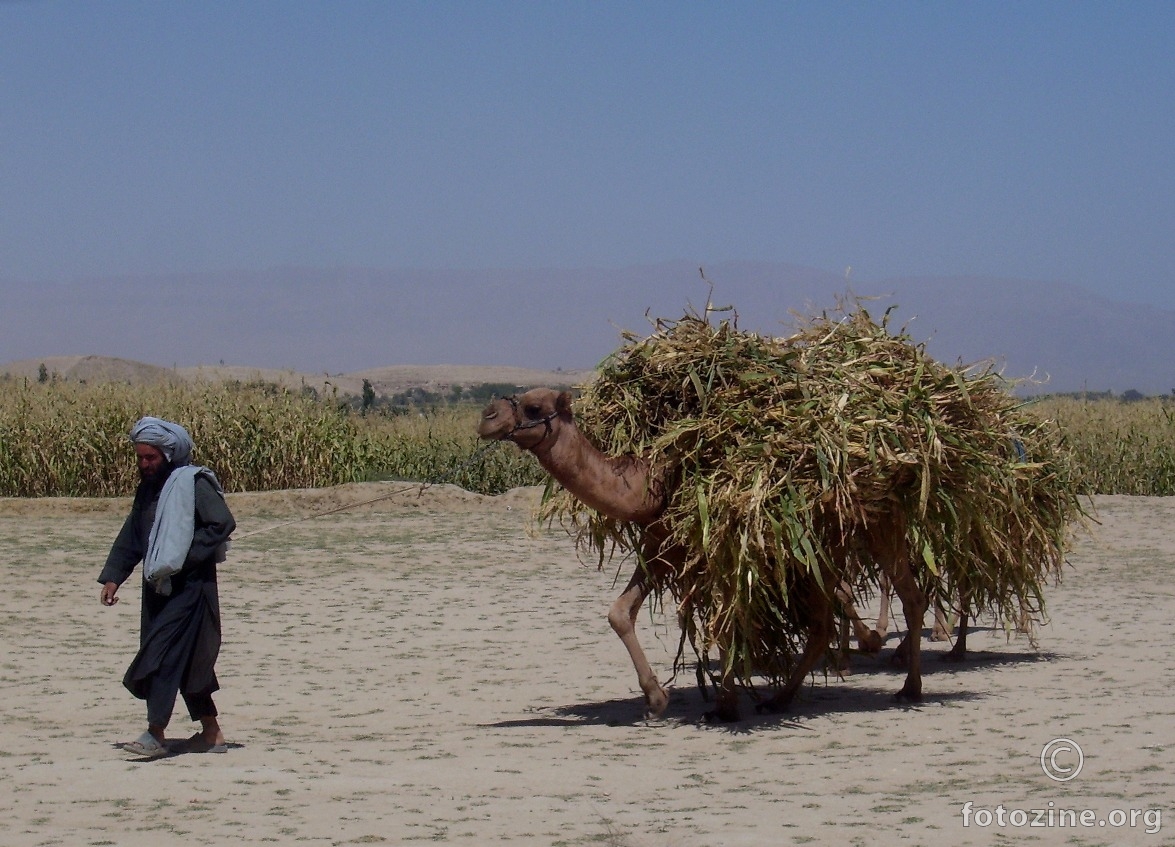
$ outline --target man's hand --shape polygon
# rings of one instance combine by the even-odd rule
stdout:
[[[119,587],[117,583],[112,582],[108,582],[103,585],[100,597],[102,604],[106,606],[114,606],[119,600],[117,593]]]

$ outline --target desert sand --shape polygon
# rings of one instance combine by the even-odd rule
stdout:
[[[100,606],[96,577],[130,500],[0,500],[0,555],[6,582],[0,601],[0,633],[6,653],[0,678],[0,845],[309,844],[609,845],[613,847],[809,844],[1175,844],[1175,656],[1169,621],[1175,613],[1175,498],[1098,497],[1099,527],[1076,538],[1064,582],[1048,592],[1050,622],[1038,632],[1038,647],[981,619],[969,639],[972,654],[962,666],[937,662],[947,644],[928,644],[923,704],[894,703],[903,675],[888,663],[899,636],[892,633],[881,658],[855,656],[852,676],[815,676],[788,715],[758,716],[744,696],[745,721],[710,726],[692,671],[678,675],[666,719],[645,723],[632,666],[604,617],[630,566],[582,561],[562,529],[534,526],[535,488],[487,498],[449,487],[382,483],[325,490],[229,496],[240,527],[220,580],[225,632],[217,699],[230,750],[137,761],[116,746],[142,733],[146,711],[119,682],[138,644],[138,579],[128,582],[116,607]],[[640,638],[664,679],[670,675],[679,632],[671,616],[643,611]],[[1053,781],[1042,770],[1041,750],[1060,736],[1073,740],[1085,754],[1082,770],[1068,782]],[[1046,824],[1064,810],[1091,812],[1091,826]],[[194,731],[180,702],[168,736],[181,739]],[[376,498],[381,500],[308,520],[303,517]],[[1057,767],[1074,769],[1074,753],[1062,750]]]

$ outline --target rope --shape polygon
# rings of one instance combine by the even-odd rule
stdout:
[[[234,537],[234,541],[247,539],[247,538],[277,529],[290,526],[350,509],[368,505],[405,493],[418,486],[414,485],[410,487],[398,490],[363,501],[344,505],[259,529]],[[427,487],[436,483],[426,482],[419,484],[419,497]]]
[[[261,528],[235,537],[234,542],[252,537],[264,533],[344,511],[369,505],[418,489],[417,497],[422,496],[425,490],[434,485],[447,483],[499,442],[488,442],[475,450],[465,461],[458,464],[447,474],[435,480],[428,480],[386,493],[360,502],[343,505],[281,523]]]

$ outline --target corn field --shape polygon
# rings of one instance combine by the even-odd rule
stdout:
[[[1168,398],[1155,398],[1126,402],[1110,399],[1085,400],[1068,397],[1050,397],[1032,403],[1027,409],[1031,414],[1056,420],[1065,434],[1080,472],[1082,493],[1163,496],[1175,495],[1175,404]]]
[[[137,478],[127,433],[138,417],[150,414],[181,422],[197,444],[194,461],[212,467],[229,491],[317,487],[379,478],[454,483],[474,492],[494,494],[522,485],[540,484],[546,476],[531,456],[506,445],[479,447],[473,433],[481,410],[469,405],[395,417],[358,415],[343,404],[269,386],[210,383],[153,386],[99,385],[0,379],[0,497],[114,496],[131,494]],[[1109,399],[1045,398],[1028,404],[1027,413],[1059,422],[1075,455],[1083,493],[1175,496],[1175,405],[1158,398],[1127,403]]]
[[[196,445],[192,461],[212,468],[227,491],[309,488],[376,479],[451,482],[481,493],[499,493],[520,484],[537,484],[543,478],[533,458],[511,450],[479,451],[475,431],[477,412],[448,410],[427,416],[365,417],[348,409],[345,404],[265,385],[210,383],[134,386],[123,384],[85,385],[65,382],[35,383],[23,380],[4,380],[0,382],[0,496],[17,497],[126,495],[133,492],[138,475],[127,433],[135,421],[147,414],[178,422],[188,429]]]

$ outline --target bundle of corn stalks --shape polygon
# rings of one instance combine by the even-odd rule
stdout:
[[[841,304],[835,312],[800,319],[799,332],[783,339],[746,332],[711,306],[677,320],[656,320],[648,338],[628,333],[577,403],[579,429],[609,455],[638,454],[649,458],[667,493],[663,524],[686,551],[686,563],[655,590],[672,594],[684,635],[700,658],[719,645],[725,658],[723,670],[748,686],[756,673],[776,683],[787,671],[808,627],[797,586],[816,580],[830,593],[842,582],[860,599],[877,590],[878,566],[865,552],[864,535],[885,526],[903,531],[922,585],[932,599],[954,608],[960,596],[970,614],[990,613],[1005,621],[1044,613],[1043,585],[1060,578],[1068,525],[1083,514],[1070,457],[1055,425],[1024,413],[1000,376],[987,368],[974,372],[937,363],[903,331],[891,333],[888,313],[877,323],[859,303]],[[582,543],[604,559],[615,550],[640,550],[642,528],[618,523],[588,509],[562,489],[549,489],[543,516],[571,521]]]

